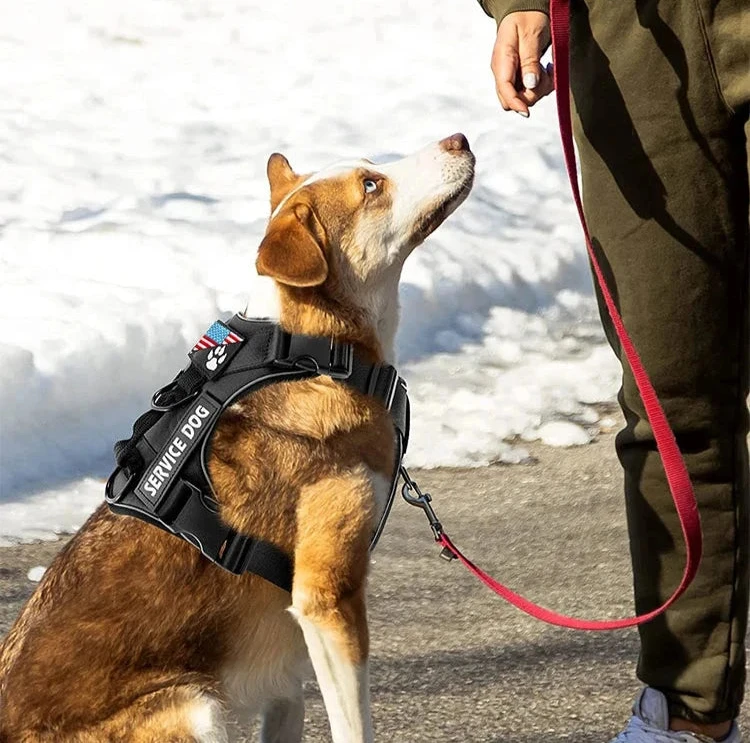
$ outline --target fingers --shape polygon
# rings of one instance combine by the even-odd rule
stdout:
[[[533,106],[538,101],[551,93],[554,89],[554,82],[553,67],[551,63],[544,67],[540,67],[540,71],[536,73],[534,81],[526,77],[529,73],[524,73],[522,79],[524,86],[523,90],[518,91],[517,96],[529,106]],[[534,84],[530,85],[533,81]]]
[[[517,27],[513,24],[504,22],[500,24],[492,54],[491,67],[494,76],[497,95],[504,110],[519,110],[523,105],[521,101],[516,101],[517,93],[515,86],[519,68]]]
[[[553,90],[554,86],[550,72],[542,66],[540,61],[549,43],[549,19],[545,14],[535,11],[521,11],[507,15],[499,25],[491,60],[491,68],[495,79],[496,91],[502,107],[506,110],[513,110],[525,117],[529,117],[529,107]]]
[[[528,38],[519,38],[519,54],[522,86],[525,91],[534,91],[537,87],[542,77],[543,70],[540,60],[540,51],[536,44],[530,43]]]

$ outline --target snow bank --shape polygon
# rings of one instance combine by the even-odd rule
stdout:
[[[619,373],[596,320],[587,263],[563,169],[552,101],[538,105],[529,121],[503,113],[497,104],[488,67],[494,26],[473,3],[391,0],[365,5],[334,0],[302,5],[235,0],[217,6],[207,0],[86,4],[32,0],[7,15],[0,47],[0,91],[8,114],[0,121],[3,184],[0,196],[2,291],[0,298],[0,536],[27,536],[75,527],[101,496],[100,478],[111,468],[111,443],[125,436],[155,389],[182,367],[187,349],[212,321],[246,307],[256,315],[274,314],[272,286],[253,274],[254,254],[269,213],[265,167],[269,153],[282,150],[300,172],[348,156],[384,159],[406,153],[458,130],[466,133],[478,158],[476,189],[464,205],[407,263],[402,288],[403,313],[398,349],[414,403],[411,465],[471,465],[523,459],[524,452],[508,442],[545,436],[560,445],[582,442],[598,430],[594,402],[613,399]]]

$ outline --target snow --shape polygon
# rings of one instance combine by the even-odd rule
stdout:
[[[580,425],[567,421],[551,421],[542,425],[538,431],[538,437],[544,443],[551,446],[578,446],[587,444],[591,441],[591,437],[587,431]]]
[[[37,583],[41,580],[47,568],[43,566],[35,566],[27,571],[27,576],[28,580]]]
[[[233,0],[217,5],[206,0],[51,2],[32,0],[6,14],[0,48],[1,119],[0,277],[0,540],[35,539],[78,527],[102,497],[102,480],[112,467],[111,444],[129,433],[133,419],[147,407],[151,393],[183,366],[186,351],[212,321],[246,307],[255,315],[274,314],[273,287],[253,273],[254,254],[269,214],[265,164],[271,151],[282,151],[302,173],[346,157],[393,158],[457,131],[465,131],[477,156],[476,186],[466,203],[407,263],[402,284],[402,318],[398,346],[401,373],[409,382],[414,423],[409,465],[475,466],[524,460],[523,440],[542,438],[562,447],[596,436],[600,424],[595,403],[613,400],[620,373],[598,323],[585,253],[562,163],[552,98],[536,106],[529,120],[503,113],[496,101],[488,65],[495,25],[471,1],[433,0],[428,9],[416,0],[388,0],[366,5],[335,0],[304,4]]]
[[[103,500],[104,484],[101,479],[85,477],[68,481],[63,480],[58,485],[40,492],[33,488],[26,492],[22,492],[9,502],[0,504],[0,548],[19,541],[50,540],[61,534],[76,531]]]

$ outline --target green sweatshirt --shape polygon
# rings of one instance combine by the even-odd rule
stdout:
[[[505,16],[512,12],[525,11],[539,11],[549,14],[549,0],[478,0],[485,13],[495,19],[498,25]]]

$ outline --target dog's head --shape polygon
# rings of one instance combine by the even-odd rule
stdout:
[[[300,302],[309,314],[316,309],[333,316],[338,325],[361,337],[370,328],[381,350],[389,357],[398,318],[398,283],[403,264],[408,255],[455,210],[471,190],[475,161],[465,137],[458,133],[402,159],[379,166],[365,160],[337,164],[311,175],[299,176],[280,153],[272,155],[268,164],[272,214],[255,263],[259,274],[273,277],[282,288],[282,320],[300,317]],[[294,328],[309,333],[309,328]]]

